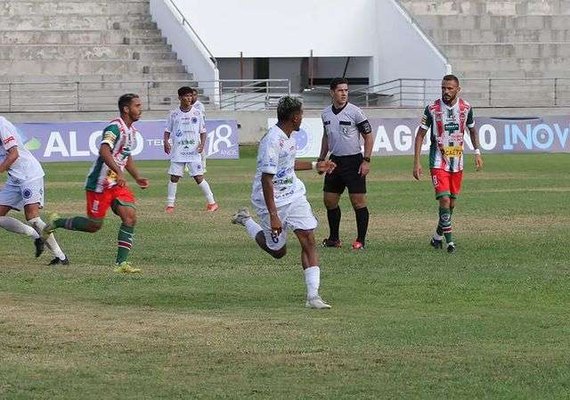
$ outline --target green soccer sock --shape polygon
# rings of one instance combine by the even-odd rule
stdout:
[[[127,260],[130,250],[131,250],[134,238],[134,227],[128,226],[124,224],[121,224],[118,235],[118,250],[117,254],[116,263],[119,264]]]
[[[449,208],[439,207],[439,217],[438,230],[441,229],[441,231],[445,237],[447,243],[453,242],[452,235],[452,228],[451,213]]]
[[[91,221],[85,217],[77,217],[65,218],[61,218],[57,219],[52,222],[53,226],[57,228],[63,228],[68,230],[77,231],[82,231],[86,232],[88,231],[87,227]]]

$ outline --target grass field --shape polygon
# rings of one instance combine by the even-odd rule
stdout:
[[[138,162],[139,169],[152,181],[147,191],[137,190],[139,218],[131,261],[144,272],[139,276],[120,276],[112,272],[119,219],[110,215],[102,231],[92,234],[57,230],[57,238],[72,262],[71,266],[48,268],[49,255],[34,259],[31,240],[0,230],[0,399],[103,399],[178,398],[329,399],[430,398],[437,399],[567,399],[570,392],[570,206],[569,155],[486,155],[484,172],[466,171],[463,192],[453,219],[458,252],[452,255],[429,248],[428,241],[436,224],[437,210],[428,176],[418,183],[411,178],[412,157],[375,158],[368,184],[371,219],[367,250],[355,253],[348,249],[320,249],[322,272],[321,295],[334,307],[327,311],[304,309],[304,286],[297,244],[292,235],[287,257],[276,261],[258,249],[242,228],[228,223],[235,209],[249,205],[251,181],[255,168],[254,149],[244,148],[241,161],[209,160],[207,177],[222,208],[216,214],[205,213],[203,195],[189,178],[179,185],[176,214],[164,214],[167,162]],[[82,186],[89,164],[46,164],[47,210],[67,216],[84,213],[84,194]],[[309,198],[320,221],[316,239],[327,236],[320,177],[310,170],[298,173],[308,186]],[[347,245],[355,238],[355,224],[347,198],[343,197],[342,239]]]

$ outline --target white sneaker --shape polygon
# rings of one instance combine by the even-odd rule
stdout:
[[[330,305],[326,303],[318,296],[306,300],[306,305],[305,303],[306,308],[319,309],[330,309],[331,307]]]
[[[243,208],[241,209],[240,209],[232,216],[231,221],[234,224],[239,224],[245,226],[246,221],[251,218],[251,216],[247,208]]]

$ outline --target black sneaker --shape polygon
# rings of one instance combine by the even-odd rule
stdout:
[[[328,247],[339,248],[343,245],[342,244],[340,240],[332,240],[327,238],[322,241],[322,247]]]
[[[449,243],[447,246],[447,252],[450,253],[454,253],[456,251],[456,247],[454,243]]]
[[[56,257],[49,262],[48,265],[49,266],[53,266],[61,264],[62,265],[68,265],[70,264],[69,260],[66,255],[64,259],[61,259],[57,257]]]
[[[442,249],[443,247],[443,242],[442,240],[438,240],[432,237],[430,241],[430,245],[436,249]]]
[[[40,256],[43,252],[45,247],[45,243],[44,242],[41,238],[38,238],[34,240],[35,250],[35,258],[40,257]]]

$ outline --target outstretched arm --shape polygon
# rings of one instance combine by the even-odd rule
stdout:
[[[314,162],[298,160],[295,160],[295,164],[294,169],[297,170],[308,170],[313,169],[318,170],[319,174],[324,173],[330,173],[336,168],[336,164],[332,161],[328,160]]]

